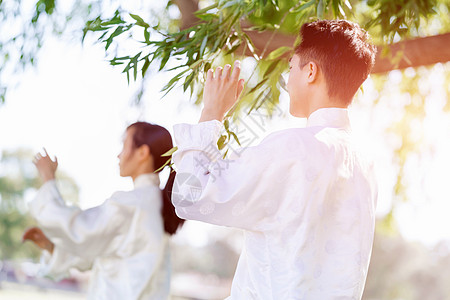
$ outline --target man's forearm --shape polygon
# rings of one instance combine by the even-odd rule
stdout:
[[[41,177],[44,182],[44,183],[52,180],[55,180],[55,175],[54,173],[52,174],[51,173],[47,174],[42,175],[42,177]]]
[[[213,120],[217,120],[221,122],[222,122],[223,118],[223,114],[219,113],[219,112],[207,109],[203,109],[201,115],[199,122],[199,123],[202,122]]]

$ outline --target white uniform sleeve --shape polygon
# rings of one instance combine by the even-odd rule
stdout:
[[[107,255],[114,252],[120,245],[128,231],[130,222],[129,221],[133,216],[135,208],[120,204],[120,192],[116,193],[102,205],[86,210],[82,210],[77,207],[72,207],[66,206],[57,188],[54,179],[45,183],[39,191],[36,197],[30,204],[30,211],[33,217],[36,219],[44,233],[55,245],[55,249],[61,251],[61,255],[69,255],[77,257],[74,261],[78,261],[84,265],[88,262],[92,261],[99,255]],[[55,256],[55,261],[64,262],[64,258],[59,258]]]
[[[176,167],[177,173],[172,194],[172,201],[176,208],[177,214],[182,218],[201,221],[214,224],[235,227],[250,230],[260,230],[261,221],[272,216],[281,195],[278,187],[273,182],[282,168],[282,160],[276,163],[271,163],[275,154],[274,150],[276,141],[276,135],[272,134],[267,137],[257,146],[239,149],[239,155],[234,155],[227,159],[223,160],[217,147],[217,141],[223,124],[217,120],[213,120],[193,125],[187,124],[178,124],[174,126],[174,138],[178,149],[173,155],[173,161]]]
[[[56,280],[60,280],[64,278],[69,276],[69,271],[71,268],[75,268],[81,271],[85,271],[91,269],[92,265],[92,261],[81,258],[82,257],[75,256],[61,249],[61,247],[55,246],[52,255],[47,251],[43,251],[43,254],[41,256],[41,267],[39,273],[43,276],[48,276]]]

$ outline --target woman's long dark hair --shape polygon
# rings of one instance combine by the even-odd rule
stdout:
[[[127,129],[134,128],[133,141],[134,147],[137,148],[143,145],[148,145],[154,161],[154,166],[155,170],[159,170],[158,173],[163,169],[162,166],[166,164],[167,160],[172,158],[169,156],[160,156],[168,151],[173,147],[172,140],[170,133],[163,127],[145,122],[136,122],[127,127]],[[175,212],[175,208],[171,201],[171,195],[176,173],[170,165],[170,174],[164,189],[162,191],[162,196],[163,202],[161,211],[163,219],[165,232],[172,235],[181,227],[185,220],[178,217]]]

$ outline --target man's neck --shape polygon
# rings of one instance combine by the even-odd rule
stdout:
[[[346,108],[349,106],[344,104],[344,102],[334,98],[329,97],[327,92],[326,94],[318,95],[311,101],[309,107],[309,111],[307,115],[307,118],[315,111],[322,108]]]

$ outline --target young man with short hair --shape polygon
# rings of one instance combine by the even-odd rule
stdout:
[[[208,71],[204,92],[204,107],[199,124],[177,124],[174,128],[174,135],[178,150],[172,157],[178,172],[171,198],[180,217],[243,229],[245,237],[244,245],[233,281],[230,299],[298,299],[317,300],[340,299],[361,299],[367,274],[373,240],[377,191],[371,164],[365,161],[353,145],[347,108],[358,89],[367,77],[374,63],[375,47],[368,43],[368,35],[358,25],[344,20],[322,20],[302,25],[301,31],[302,40],[290,62],[290,77],[287,85],[290,97],[290,113],[294,116],[308,118],[306,127],[286,129],[270,134],[258,146],[246,148],[239,156],[232,155],[226,169],[214,169],[215,150],[208,146],[218,141],[224,115],[236,102],[243,87],[243,81],[239,80],[240,64],[236,62],[232,73],[230,65]],[[205,161],[204,157],[209,157],[211,162],[206,169],[199,162]]]

